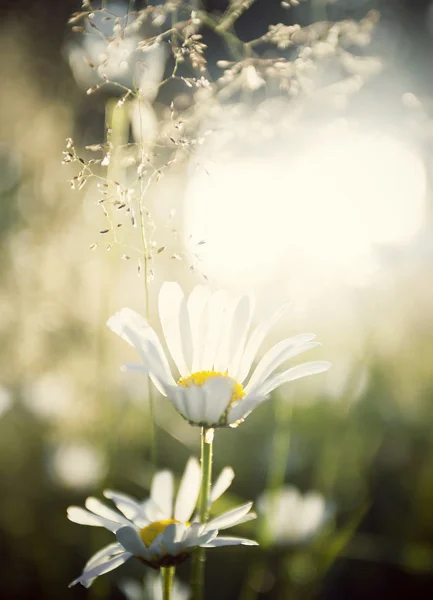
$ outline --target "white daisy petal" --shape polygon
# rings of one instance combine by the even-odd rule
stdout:
[[[67,513],[68,519],[75,523],[84,525],[93,526],[103,527],[110,531],[115,532],[121,526],[118,522],[114,522],[105,518],[101,517],[89,512],[81,507],[72,506],[67,509]]]
[[[205,332],[207,332],[207,326],[203,328],[204,321],[207,323],[207,318],[203,319],[203,314],[207,305],[211,295],[208,286],[197,285],[192,291],[188,298],[187,305],[189,316],[191,329],[193,348],[193,359],[192,370],[195,371],[200,370],[199,363],[203,357],[202,346],[202,342],[205,338]]]
[[[104,490],[103,495],[108,499],[112,500],[116,506],[124,515],[128,519],[133,521],[137,518],[141,518],[145,520],[142,513],[142,510],[138,501],[125,494],[110,490]]]
[[[165,519],[166,515],[161,509],[150,497],[140,504],[144,516],[149,522],[153,522]]]
[[[182,549],[193,548],[191,547],[202,546],[208,543],[214,539],[215,539],[218,533],[218,530],[210,530],[212,531],[207,531],[199,535],[195,538],[190,538],[182,542]]]
[[[236,310],[242,298],[235,298],[233,299],[228,299],[226,308],[221,323],[221,337],[215,357],[214,366],[214,371],[225,373],[227,370],[229,365],[232,337],[232,328],[236,326],[234,323],[234,315],[238,314]]]
[[[120,553],[124,553],[124,549],[119,543],[115,542],[108,545],[104,547],[93,555],[87,562],[85,565],[85,570],[92,568],[102,563]]]
[[[212,295],[209,300],[208,307],[206,329],[203,333],[203,357],[200,366],[200,370],[212,370],[214,365],[217,351],[221,340],[222,330],[222,325],[228,301],[228,296],[227,292],[223,290],[219,290]]]
[[[321,345],[319,343],[308,341],[316,336],[312,334],[301,334],[301,335],[281,341],[270,349],[261,360],[254,371],[245,389],[245,394],[252,393],[282,364],[288,360],[308,350]]]
[[[215,539],[208,543],[202,546],[206,548],[211,548],[224,546],[243,545],[254,546],[258,546],[258,543],[256,541],[244,538],[230,537],[216,537]]]
[[[167,397],[174,407],[181,415],[186,416],[187,408],[185,404],[184,394],[185,388],[182,386],[171,386],[166,388]]]
[[[247,337],[251,324],[255,302],[253,296],[243,296],[240,300],[233,314],[233,320],[230,334],[229,353],[227,369],[229,376],[233,376],[238,370],[244,349]]]
[[[171,374],[167,359],[157,335],[144,318],[134,311],[128,308],[124,308],[119,311],[107,321],[107,326],[115,333],[116,333],[129,344],[135,347],[143,362],[145,370],[156,378],[157,384],[172,385],[175,383]]]
[[[230,486],[233,480],[235,475],[233,469],[230,467],[225,467],[221,472],[217,480],[213,485],[210,492],[209,499],[209,506],[219,498]]]
[[[192,365],[193,345],[187,304],[182,290],[178,284],[174,282],[165,282],[161,287],[158,299],[159,315],[166,342],[172,357],[181,375],[186,377],[189,373]]]
[[[267,399],[267,396],[260,396],[256,394],[249,394],[239,401],[229,410],[227,420],[228,425],[232,425],[236,423],[240,420],[246,418],[250,413],[253,410],[260,404]]]
[[[152,480],[151,487],[151,494],[150,496],[153,501],[161,510],[165,514],[164,518],[168,519],[171,518],[173,511],[173,487],[174,489],[173,475],[170,471],[167,470],[161,471],[155,474]]]
[[[268,378],[257,391],[258,394],[266,395],[270,393],[275,389],[285,383],[307,376],[320,373],[326,371],[330,368],[331,363],[327,361],[313,361],[298,365]]]
[[[246,345],[237,372],[233,371],[232,375],[239,383],[243,383],[250,371],[252,365],[259,349],[269,331],[272,329],[285,313],[290,303],[287,303],[283,305],[268,319],[259,324],[253,332]]]
[[[190,385],[182,390],[183,400],[185,411],[183,414],[187,419],[196,423],[200,423],[203,422],[205,413],[205,392],[203,386]]]
[[[233,525],[231,526],[235,526],[248,522],[257,518],[257,514],[253,512],[249,513],[240,519]]]
[[[130,525],[130,521],[116,511],[108,507],[96,498],[92,497],[88,497],[85,502],[85,507],[90,511],[97,515],[123,525]]]
[[[168,554],[175,555],[177,554],[184,534],[187,527],[185,523],[176,523],[168,526],[163,533],[163,538],[162,543]]]
[[[181,482],[177,496],[174,513],[174,519],[181,522],[189,521],[196,505],[200,491],[201,477],[201,470],[198,461],[194,458],[190,458],[186,466]]]
[[[221,529],[225,529],[234,526],[251,510],[253,502],[249,502],[236,508],[226,512],[219,516],[209,521],[206,525],[206,530]]]
[[[193,522],[189,527],[188,526],[183,537],[183,542],[185,543],[193,541],[191,540],[196,540],[201,534],[205,527],[205,525],[201,523],[197,522]]]
[[[232,379],[225,377],[215,377],[208,379],[202,387],[204,394],[203,406],[204,408],[203,421],[211,425],[218,422],[229,404],[233,394],[234,381]]]
[[[89,587],[95,578],[110,571],[115,569],[123,564],[130,558],[131,558],[132,554],[128,552],[126,552],[117,555],[111,559],[104,562],[90,569],[83,572],[81,576],[68,585],[71,587],[77,583],[81,583],[84,587]]]
[[[158,559],[165,554],[163,543],[163,534],[159,534],[153,541],[150,546],[146,549],[146,553],[147,557],[146,560]]]
[[[116,533],[116,537],[119,543],[129,552],[135,556],[139,556],[144,557],[146,553],[146,547],[139,535],[137,531],[132,527],[128,526],[124,526],[119,529]]]

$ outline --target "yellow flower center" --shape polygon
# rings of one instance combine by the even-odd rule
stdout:
[[[180,522],[176,520],[171,518],[167,519],[151,523],[151,524],[143,528],[139,531],[139,535],[146,547],[149,547],[158,535],[164,532],[167,527],[172,524],[178,523]]]
[[[229,378],[227,372],[225,373],[214,371],[200,371],[190,375],[187,377],[182,377],[178,380],[177,384],[185,387],[198,386],[202,386],[210,379],[217,377],[224,377]],[[233,392],[230,404],[236,401],[241,399],[245,396],[244,392],[243,387],[239,382],[234,381]]]

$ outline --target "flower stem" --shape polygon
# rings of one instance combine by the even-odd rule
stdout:
[[[206,523],[209,515],[209,498],[212,475],[213,443],[214,430],[203,427],[201,433],[201,483],[199,509],[199,518],[201,523]],[[202,600],[204,596],[204,579],[205,557],[205,550],[199,546],[195,551],[194,555],[193,574],[194,600]]]
[[[173,582],[175,573],[175,567],[166,567],[161,569],[162,582],[163,596],[163,600],[170,600],[173,586]]]

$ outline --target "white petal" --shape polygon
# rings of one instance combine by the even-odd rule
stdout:
[[[239,304],[242,299],[240,298],[228,299],[221,324],[221,333],[220,342],[215,357],[214,366],[214,370],[220,372],[225,373],[227,370],[229,365],[232,337],[233,318]]]
[[[112,331],[116,333],[129,344],[135,347],[143,362],[145,370],[151,375],[156,387],[163,393],[164,385],[172,385],[175,383],[170,371],[167,359],[157,335],[142,316],[128,308],[124,308],[119,311],[107,321],[107,325]]]
[[[181,375],[186,376],[191,372],[193,349],[191,330],[187,305],[183,291],[177,283],[173,282],[165,282],[161,288],[158,299],[159,315],[166,342],[173,359]]]
[[[302,334],[291,338],[283,340],[274,346],[266,353],[257,366],[252,375],[245,389],[246,394],[253,392],[282,364],[288,360],[308,350],[320,345],[321,344],[309,341],[315,337],[313,334]]]
[[[242,524],[248,522],[257,518],[257,514],[253,512],[251,512],[249,513],[237,521],[233,526]]]
[[[147,550],[147,560],[151,560],[155,558],[159,558],[165,554],[165,550],[163,544],[163,533],[162,533],[156,537],[151,544]]]
[[[170,471],[166,470],[155,474],[152,480],[150,497],[153,501],[165,514],[164,518],[169,519],[173,513],[173,489],[174,485],[173,480],[173,475]]]
[[[209,506],[219,498],[230,486],[234,478],[235,474],[231,467],[225,467],[221,472],[218,478],[212,487],[210,492],[209,499]]]
[[[197,539],[201,535],[205,528],[205,525],[201,523],[197,522],[193,522],[186,530],[183,537],[183,543],[188,543],[192,541]]]
[[[182,549],[186,549],[191,548],[198,546],[203,546],[208,543],[212,540],[217,536],[218,532],[217,530],[210,530],[212,531],[207,531],[201,534],[196,537],[191,536],[187,539],[184,539],[182,543]]]
[[[88,570],[96,566],[117,555],[117,554],[124,553],[124,549],[119,543],[115,542],[108,545],[103,548],[94,554],[88,561],[85,566],[84,570]]]
[[[92,497],[88,497],[85,502],[85,507],[97,515],[115,522],[125,525],[130,525],[130,521],[116,511],[104,505],[101,501],[96,498]]]
[[[216,354],[221,340],[223,319],[227,308],[228,298],[228,293],[224,290],[219,290],[213,294],[209,300],[206,317],[207,322],[203,324],[203,329],[202,333],[203,339],[203,345],[201,362],[198,363],[199,370],[213,370]]]
[[[237,373],[244,349],[247,337],[251,324],[255,302],[253,296],[243,296],[240,300],[235,310],[233,315],[229,346],[228,370],[228,374],[233,377]]]
[[[253,502],[249,502],[236,508],[226,512],[219,516],[209,521],[206,525],[206,530],[225,529],[234,526],[251,510]]]
[[[177,496],[174,513],[174,518],[179,521],[184,522],[189,521],[196,506],[200,491],[201,477],[201,470],[198,461],[194,458],[190,458],[186,466],[181,482]]]
[[[118,522],[114,522],[105,518],[95,515],[91,513],[80,507],[72,506],[67,509],[67,515],[69,519],[73,522],[80,524],[91,526],[96,526],[103,527],[110,531],[115,532],[121,526]]]
[[[140,504],[144,516],[148,522],[153,522],[165,519],[167,516],[160,508],[150,497]]]
[[[237,372],[233,372],[232,375],[235,380],[242,384],[248,375],[257,353],[266,336],[269,332],[276,324],[285,313],[289,305],[288,302],[279,308],[269,319],[260,323],[256,328],[250,337],[247,343]]]
[[[229,537],[217,537],[212,541],[202,546],[206,548],[211,548],[223,546],[243,545],[254,546],[258,546],[257,542],[253,540],[243,538]]]
[[[187,418],[186,416],[187,408],[185,402],[184,393],[185,387],[176,385],[172,386],[166,387],[166,391],[167,397],[177,411],[185,418]]]
[[[203,330],[203,313],[210,297],[210,291],[207,286],[197,285],[192,291],[188,298],[187,305],[190,322],[192,336],[193,350],[193,358],[192,371],[194,372],[200,370],[199,363],[202,359],[203,355],[201,348],[202,343],[201,340],[204,339]]]
[[[138,518],[145,520],[139,502],[129,496],[125,494],[110,490],[104,490],[103,495],[108,499],[112,500],[115,504],[118,509],[124,514],[126,518],[133,521]],[[141,528],[145,525],[140,525]]]
[[[184,386],[178,386],[183,396],[183,402],[185,409],[184,416],[189,420],[200,424],[204,420],[205,410],[205,394],[203,386],[198,386],[192,385],[181,389],[180,388]]]
[[[179,552],[180,545],[187,526],[183,523],[178,523],[176,524],[171,524],[164,530],[162,543],[168,554],[175,555]]]
[[[131,553],[135,556],[145,557],[147,552],[147,548],[140,537],[137,531],[132,527],[128,526],[124,526],[119,529],[116,533],[116,537],[118,541],[125,549],[127,551]]]
[[[313,361],[298,365],[268,378],[259,389],[258,392],[263,395],[267,395],[275,389],[285,383],[304,377],[326,371],[330,368],[331,363],[327,361]]]
[[[229,404],[233,394],[234,381],[227,377],[213,377],[208,379],[202,387],[204,395],[203,406],[204,404],[204,412],[202,421],[211,426],[218,423]]]
[[[120,566],[126,562],[132,556],[130,552],[125,552],[116,556],[88,570],[83,571],[82,575],[71,583],[69,586],[70,587],[80,582],[84,587],[89,587],[95,578],[112,570]]]
[[[261,396],[254,394],[249,394],[242,399],[237,402],[229,411],[227,421],[230,426],[235,423],[241,419],[245,419],[257,406],[267,399],[267,396]]]

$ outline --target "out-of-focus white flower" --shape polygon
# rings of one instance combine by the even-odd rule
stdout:
[[[143,600],[143,591],[145,591],[144,597],[148,600],[163,600],[163,594],[162,590],[161,579],[159,575],[153,572],[149,572],[145,578],[144,583],[140,583],[134,580],[128,579],[120,583],[119,587],[128,600]],[[173,586],[171,592],[171,600],[189,600],[191,596],[191,588],[175,577],[173,581]]]
[[[249,378],[248,384],[243,387],[259,349],[269,331],[278,321],[286,310],[286,304],[267,320],[259,325],[248,338],[255,303],[250,295],[232,299],[225,291],[218,291],[212,294],[208,288],[200,285],[195,287],[187,300],[179,285],[171,282],[164,282],[159,293],[159,315],[166,343],[181,376],[176,381],[173,377],[166,356],[157,335],[142,316],[125,307],[107,321],[108,327],[137,350],[142,360],[143,365],[127,365],[126,369],[148,373],[157,389],[170,400],[179,413],[192,424],[209,428],[237,425],[275,389],[287,382],[327,370],[331,364],[326,361],[317,361],[300,364],[282,372],[274,373],[286,361],[320,345],[313,334],[301,334],[279,342],[265,354]]]
[[[302,495],[299,490],[292,486],[286,486],[276,491],[266,491],[258,498],[257,505],[259,516],[265,519],[269,533],[274,543],[281,545],[297,544],[308,541],[316,535],[331,516],[332,512],[330,507],[322,496],[316,492],[309,492]]]
[[[0,417],[8,411],[12,404],[12,396],[10,391],[4,387],[0,385]]]
[[[88,488],[97,484],[105,474],[106,470],[105,462],[102,455],[91,446],[80,443],[72,443],[68,444],[62,444],[55,449],[50,460],[50,468],[53,476],[64,486],[74,488]]]
[[[54,373],[46,373],[36,380],[30,383],[25,387],[23,397],[24,403],[29,410],[39,417],[45,419],[59,419],[64,417],[73,410],[75,405],[74,400],[75,393],[73,383],[68,377]]]
[[[68,518],[75,523],[106,528],[116,534],[117,542],[108,545],[94,555],[86,564],[82,574],[69,585],[79,583],[88,588],[95,578],[116,568],[121,565],[133,556],[143,563],[155,569],[179,564],[186,560],[192,551],[199,546],[206,548],[230,545],[258,545],[255,541],[242,538],[218,536],[219,531],[245,522],[257,516],[250,512],[252,505],[251,501],[225,513],[204,524],[200,523],[193,515],[200,491],[201,479],[200,465],[196,459],[192,458],[187,463],[175,502],[173,494],[174,484],[173,474],[169,471],[158,472],[152,479],[150,498],[143,501],[139,501],[122,493],[106,490],[104,496],[112,500],[119,511],[111,509],[95,498],[87,498],[85,505],[87,510],[74,506],[68,508]],[[232,468],[224,469],[210,492],[210,504],[220,497],[229,486],[233,478]]]

